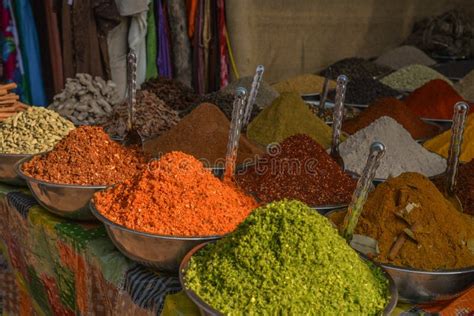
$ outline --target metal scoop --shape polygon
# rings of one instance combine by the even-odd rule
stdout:
[[[444,195],[447,200],[449,200],[454,207],[461,212],[463,212],[463,208],[461,203],[455,192],[458,168],[459,164],[459,158],[461,151],[461,147],[463,139],[463,135],[467,113],[469,112],[469,105],[464,102],[457,102],[454,107],[453,123],[451,129],[452,132],[450,145],[447,162],[446,175],[444,186]]]
[[[135,52],[132,48],[127,56],[127,96],[128,114],[127,127],[126,134],[124,138],[123,143],[125,146],[142,145],[142,139],[140,135],[134,126],[134,116],[136,101],[136,87],[137,57]]]
[[[341,235],[349,242],[351,242],[355,228],[356,227],[369,193],[376,171],[380,164],[381,159],[385,153],[385,147],[383,143],[375,142],[371,146],[369,155],[364,169],[361,176],[358,181],[356,188],[352,196],[352,199],[345,217],[341,229]]]
[[[254,76],[249,95],[247,99],[246,105],[244,113],[243,126],[245,126],[249,123],[253,106],[255,103],[258,92],[259,87],[262,79],[264,70],[264,65],[260,65],[256,67],[256,72]]]
[[[345,75],[341,75],[337,77],[337,82],[335,102],[333,114],[332,137],[331,151],[330,154],[335,161],[344,169],[344,162],[339,152],[339,146],[344,110],[344,103],[346,90],[348,79]]]
[[[231,181],[234,175],[237,155],[239,143],[240,135],[243,122],[246,102],[247,90],[242,87],[236,88],[236,93],[233,105],[232,119],[231,121],[225,163],[224,177],[224,181]]]

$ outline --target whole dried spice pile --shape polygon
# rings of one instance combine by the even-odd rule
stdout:
[[[230,123],[218,107],[212,104],[203,103],[195,109],[187,116],[182,119],[179,123],[161,136],[150,140],[144,143],[145,150],[156,157],[172,151],[180,151],[192,155],[198,159],[202,160],[206,166],[212,166],[223,165],[227,149],[228,137],[230,127]],[[237,162],[242,163],[246,161],[254,161],[263,151],[250,142],[242,135],[240,139]]]
[[[116,89],[116,84],[111,81],[106,81],[99,77],[92,77],[91,75],[83,73],[78,73],[75,78],[67,78],[64,90],[60,93],[54,96],[53,102],[48,108],[57,112],[69,119],[76,125],[86,125],[97,124],[106,117],[112,114],[113,108],[122,101]]]
[[[402,68],[382,78],[380,81],[384,84],[394,89],[402,91],[412,91],[422,86],[432,80],[438,79],[443,80],[449,84],[452,85],[451,81],[447,78],[433,69],[423,65],[414,64]]]
[[[0,123],[0,152],[12,154],[34,154],[44,152],[52,149],[54,145],[69,133],[74,127],[73,123],[62,117],[56,112],[40,107],[29,107],[28,109],[11,116],[4,121]]]
[[[111,140],[101,127],[81,126],[69,133],[69,135],[57,144],[52,151],[39,156],[34,157],[23,165],[23,172],[28,176],[48,182],[62,184],[97,185],[113,185],[131,177],[138,171],[146,166],[146,160],[142,153],[135,149],[126,148]]]
[[[319,144],[306,135],[299,134],[289,137],[276,147],[274,147],[254,165],[237,175],[237,181],[242,188],[264,202],[276,201],[286,198],[299,200],[313,206],[348,204],[357,182],[344,172],[341,168],[326,152]]]
[[[259,113],[255,119],[251,121],[247,128],[247,135],[250,140],[262,145],[267,145],[271,143],[277,143],[282,141],[290,136],[297,134],[305,134],[310,136],[326,149],[331,145],[332,132],[331,128],[322,120],[313,114],[311,109],[305,103],[297,93],[282,93],[272,104]],[[342,135],[341,139],[346,139]]]
[[[432,119],[452,119],[454,110],[454,105],[460,101],[464,101],[462,98],[451,85],[442,80],[437,79],[429,82],[414,91],[404,100],[407,106],[416,114],[420,117]]]
[[[393,69],[389,67],[372,62],[362,58],[347,58],[339,61],[329,66],[320,73],[322,76],[330,78],[335,80],[340,75],[345,75],[351,80],[355,78],[367,77],[372,78],[387,74],[393,71]]]
[[[381,313],[390,298],[388,294],[388,282],[379,268],[362,261],[358,255],[345,241],[327,219],[299,201],[283,201],[269,204],[257,209],[239,226],[235,232],[212,244],[207,245],[192,256],[188,268],[185,273],[185,287],[193,291],[214,309],[226,315],[376,315]]]
[[[404,102],[392,97],[390,98],[382,98],[377,100],[369,106],[369,108],[363,111],[356,117],[352,119],[344,121],[342,130],[350,134],[354,134],[359,130],[364,128],[374,121],[383,116],[391,117],[404,127],[411,135],[415,139],[424,139],[433,137],[439,132],[439,128],[437,126],[429,124],[420,119],[410,108],[406,106]]]
[[[377,240],[380,253],[375,255],[375,261],[393,264],[397,266],[409,267],[428,271],[474,267],[474,254],[470,248],[474,242],[474,218],[469,215],[457,211],[428,178],[416,173],[404,173],[398,177],[390,179],[386,182],[380,185],[370,194],[354,233],[365,235]],[[341,223],[343,216],[334,217],[335,223]]]
[[[394,69],[398,69],[414,64],[418,64],[422,65],[429,66],[436,64],[436,61],[431,58],[419,49],[413,46],[406,45],[404,46],[397,47],[384,53],[378,57],[375,61],[375,63],[389,67]]]
[[[177,111],[174,110],[169,107],[152,92],[144,90],[137,91],[137,102],[135,107],[134,120],[134,125],[144,140],[155,136],[159,136],[176,124],[180,119]],[[123,104],[115,108],[113,113],[102,125],[107,133],[113,137],[118,138],[124,138],[126,134],[128,115],[128,108],[127,103],[123,103]]]
[[[304,74],[294,77],[292,77],[274,84],[271,86],[279,93],[287,93],[292,92],[300,94],[318,94],[322,92],[325,79],[324,77],[312,74]],[[335,89],[336,85],[336,81],[330,80],[328,85],[329,89]]]
[[[160,160],[153,160],[140,174],[114,187],[95,194],[93,200],[98,211],[107,218],[115,223],[134,230],[168,236],[209,236],[222,235],[232,232],[240,222],[244,220],[257,205],[253,199],[240,191],[232,184],[224,183],[205,169],[201,162],[190,156],[180,152],[173,152],[163,156]]]
[[[464,162],[468,162],[474,159],[474,113],[468,116],[466,120],[465,125],[463,136],[463,142],[461,148],[460,160]],[[423,145],[425,148],[442,156],[447,158],[448,156],[452,133],[450,129],[441,134],[425,142]]]

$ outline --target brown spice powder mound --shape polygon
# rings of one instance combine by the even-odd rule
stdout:
[[[175,126],[161,136],[145,142],[145,150],[156,157],[174,151],[180,151],[191,155],[198,159],[202,160],[206,166],[210,166],[223,165],[227,149],[228,136],[230,123],[223,112],[215,105],[208,103],[203,103],[193,110],[189,115],[185,117]],[[264,151],[254,145],[241,134],[237,159],[238,164],[246,161],[251,162]]]
[[[48,182],[62,184],[97,185],[110,185],[118,183],[132,176],[146,165],[146,158],[141,152],[136,149],[126,148],[111,140],[101,127],[81,126],[72,131],[62,140],[56,145],[52,151],[42,155],[33,157],[31,160],[23,165],[23,172],[28,176]]]
[[[404,173],[381,184],[370,194],[354,233],[365,235],[376,239],[379,244],[380,254],[375,257],[375,261],[430,271],[437,270],[466,268],[474,266],[474,254],[468,249],[468,242],[474,240],[474,218],[469,215],[461,213],[455,209],[429,179],[418,173]],[[389,253],[395,241],[405,229],[414,224],[419,227],[413,231],[417,242],[407,239],[393,260],[389,260]],[[342,222],[344,212],[331,217],[339,226]],[[396,213],[403,214],[403,219],[399,218]]]
[[[105,191],[99,192],[94,195],[94,202],[99,212],[112,221],[131,229],[155,234],[177,236],[210,236],[227,234],[234,230],[240,222],[244,220],[257,205],[254,199],[244,194],[232,184],[222,182],[203,167],[202,163],[193,157],[180,152],[173,152],[163,156],[160,160],[153,160],[146,169],[135,177]]]
[[[404,103],[404,102],[392,97],[385,98],[380,98],[370,105],[369,108],[361,112],[357,117],[345,121],[342,128],[346,133],[353,134],[357,132],[357,131],[366,127],[379,118],[383,116],[388,116],[394,119],[408,131],[414,139],[424,139],[433,137],[440,132],[440,129],[436,126],[427,123],[423,121],[409,108]]]

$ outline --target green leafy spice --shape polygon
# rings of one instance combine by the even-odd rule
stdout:
[[[213,244],[208,245],[193,256],[185,277],[186,286],[194,291],[212,307],[228,315],[252,314],[259,315],[292,314],[296,315],[325,314],[359,314],[368,315],[381,313],[388,300],[387,295],[388,283],[380,270],[363,262],[358,255],[345,241],[327,219],[299,201],[288,201],[284,200],[256,209],[232,234]]]

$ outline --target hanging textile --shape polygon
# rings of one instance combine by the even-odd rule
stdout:
[[[193,39],[195,28],[196,18],[198,11],[199,4],[199,0],[187,0],[186,4],[188,15],[188,35],[190,39]]]
[[[146,80],[157,77],[158,75],[158,71],[156,63],[157,53],[157,46],[156,27],[154,11],[154,1],[150,1],[149,8],[147,15],[147,24],[146,47]]]
[[[209,92],[215,91],[220,89],[220,67],[219,44],[218,21],[218,10],[216,1],[211,1],[211,37],[209,45],[209,78],[208,82],[209,86],[208,91]]]
[[[36,105],[45,106],[47,102],[45,94],[42,72],[41,58],[37,32],[32,10],[29,0],[16,0],[13,2],[15,14],[15,20],[17,24],[24,68],[26,76],[26,81],[30,89],[31,103]]]
[[[204,0],[199,0],[198,10],[195,22],[195,31],[193,39],[193,85],[196,92],[200,94],[205,94],[205,86],[204,79],[205,81],[204,68],[204,46],[202,42],[202,37],[204,22]]]
[[[156,0],[156,14],[155,16],[157,23],[158,52],[157,61],[159,75],[168,78],[172,78],[172,71],[170,50],[170,46],[167,28],[168,28],[167,23],[165,12],[163,5],[162,0]]]
[[[19,42],[18,32],[13,11],[12,0],[4,0],[0,9],[0,13],[2,54],[2,65],[4,78],[9,82],[15,81],[18,87],[15,91],[21,98],[22,101],[26,103],[30,103],[28,87],[26,83],[26,77],[24,73],[24,69],[21,54]]]
[[[189,87],[191,87],[192,78],[191,49],[190,42],[187,31],[186,9],[184,1],[180,0],[168,0],[168,11],[170,31],[170,37],[173,67],[173,72],[174,78]]]
[[[228,37],[226,28],[225,15],[225,0],[216,0],[218,9],[218,26],[219,34],[220,56],[220,88],[223,88],[228,85],[229,81],[229,64],[228,60],[229,60],[228,54],[229,54],[227,47]]]

